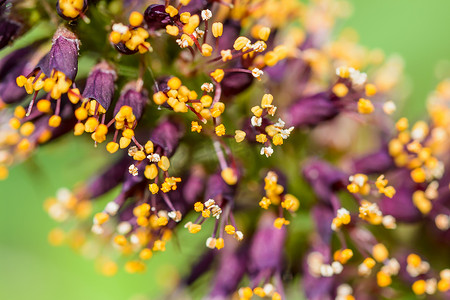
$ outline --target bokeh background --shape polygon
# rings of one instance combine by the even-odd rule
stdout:
[[[203,247],[203,238],[198,236],[186,238],[181,232],[178,241],[171,242],[166,253],[160,254],[149,262],[147,274],[130,275],[122,271],[112,278],[102,276],[95,269],[93,261],[76,254],[67,246],[55,248],[47,243],[47,232],[57,224],[48,218],[42,207],[45,198],[54,195],[58,187],[70,187],[100,169],[107,159],[106,150],[92,148],[92,143],[83,139],[66,138],[40,149],[35,157],[13,168],[7,181],[0,182],[0,299],[22,299],[45,300],[62,299],[131,300],[164,298],[164,291],[171,290],[176,283],[178,274],[183,274],[197,255],[196,246]],[[450,28],[450,0],[378,0],[374,1],[352,0],[353,16],[339,24],[340,31],[351,26],[359,34],[362,45],[383,50],[387,55],[398,54],[403,58],[409,91],[402,113],[415,119],[424,113],[426,96],[443,77],[450,76],[450,40],[447,36]]]

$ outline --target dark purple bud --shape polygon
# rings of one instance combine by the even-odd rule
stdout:
[[[167,25],[169,25],[173,24],[173,20],[170,16],[165,10],[165,6],[163,5],[157,4],[153,4],[149,6],[148,6],[144,13],[144,19],[149,29],[152,30],[157,31],[155,30],[165,29]]]
[[[117,74],[112,66],[105,62],[102,62],[94,66],[88,77],[82,97],[97,101],[105,110],[108,110],[114,95],[114,83],[117,78]]]
[[[163,121],[154,129],[150,139],[152,142],[162,148],[166,156],[172,156],[178,146],[179,142],[183,132],[183,129],[178,125],[169,121]]]
[[[82,6],[78,7],[74,4],[67,4],[67,0],[65,6],[71,6],[67,9],[63,6],[62,8],[59,3],[60,1],[58,0],[56,3],[56,7],[58,15],[64,19],[70,21],[78,19],[78,18],[84,14],[87,9],[88,5],[88,1],[84,0]]]
[[[333,102],[328,99],[325,93],[320,93],[315,95],[302,98],[294,103],[289,109],[286,113],[286,123],[290,126],[300,127],[309,126],[315,126],[322,122],[332,119],[338,115],[339,111]]]
[[[161,91],[165,93],[169,91],[170,89],[167,84],[169,80],[172,77],[167,76],[163,76],[158,78],[152,88],[154,93]]]
[[[252,275],[256,275],[260,272],[266,270],[279,271],[281,267],[285,240],[286,236],[286,229],[284,225],[281,229],[274,228],[275,215],[266,212],[261,218],[259,222],[258,228],[253,238],[249,254],[250,259],[249,266],[249,273]]]
[[[232,201],[234,197],[235,192],[235,188],[225,183],[220,174],[212,174],[208,180],[205,192],[205,202],[209,199],[214,199],[219,196],[223,198],[225,200]]]
[[[354,173],[372,174],[379,173],[385,173],[394,167],[394,162],[392,158],[389,154],[387,148],[383,147],[382,149],[378,151],[354,160],[353,163],[353,169]]]
[[[30,61],[35,50],[35,47],[31,46],[19,49],[5,56],[0,62],[0,101],[7,104],[16,103],[22,100],[26,95],[25,89],[18,87],[16,81],[17,77],[23,74],[29,74],[33,70],[34,66]]]
[[[346,186],[347,178],[346,174],[328,164],[328,163],[319,160],[315,160],[305,165],[303,169],[303,176],[309,183],[313,189],[317,197],[322,201],[328,204],[330,203],[330,200],[334,193],[340,189]]]
[[[22,27],[22,24],[14,20],[8,19],[2,19],[4,20],[0,20],[0,49],[2,49],[10,43],[19,33]]]
[[[238,72],[233,72],[229,73],[226,73],[223,79],[220,84],[222,89],[222,95],[225,97],[231,97],[235,96],[239,94],[245,90],[250,87],[253,82],[254,78],[251,74]]]
[[[56,32],[53,38],[53,44],[49,53],[39,62],[38,67],[47,77],[51,77],[53,70],[64,73],[67,78],[73,81],[75,79],[78,69],[78,52],[80,43],[75,34],[69,30],[61,26]]]
[[[213,286],[208,298],[212,300],[221,300],[230,299],[232,294],[236,291],[238,286],[242,279],[246,271],[246,264],[248,260],[247,255],[245,248],[241,248],[235,252],[227,251],[225,248],[221,258],[221,260],[214,279],[212,284]]]
[[[125,156],[115,163],[108,169],[101,174],[90,180],[87,186],[81,191],[80,191],[84,198],[94,199],[108,192],[120,184],[124,179],[128,171],[128,168],[130,164],[130,159]]]

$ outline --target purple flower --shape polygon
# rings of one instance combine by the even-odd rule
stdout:
[[[76,35],[65,27],[60,27],[56,32],[53,38],[51,51],[39,62],[38,67],[47,77],[52,77],[54,70],[63,73],[67,79],[74,80],[78,70],[78,52],[80,43]]]
[[[328,98],[326,93],[320,93],[315,95],[304,97],[294,102],[286,113],[286,121],[289,126],[301,127],[310,126],[315,126],[321,123],[334,118],[339,114],[339,110],[333,102]]]
[[[117,75],[114,69],[107,63],[103,61],[95,66],[90,73],[87,80],[85,88],[83,92],[83,97],[97,102],[106,110],[108,110],[114,95],[114,90],[115,88],[114,83],[117,79]]]

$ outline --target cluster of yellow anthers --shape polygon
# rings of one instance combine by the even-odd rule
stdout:
[[[49,95],[48,99],[39,100],[37,104],[37,108],[40,112],[47,113],[52,113],[51,103],[49,100],[50,97],[59,101],[62,94],[68,93],[69,100],[73,103],[77,103],[79,98],[79,93],[78,89],[71,89],[72,81],[66,77],[64,73],[57,71],[52,71],[51,76],[46,78],[44,73],[40,73],[38,79],[34,76],[26,77],[22,75],[16,78],[16,82],[19,87],[24,87],[27,93],[30,94],[37,92],[43,89]],[[58,127],[62,121],[58,111],[55,111],[55,114],[51,116],[48,123],[50,127]],[[21,124],[20,119],[26,116],[21,114],[10,120],[10,124],[12,128],[17,129],[19,128]]]
[[[213,232],[213,235],[206,240],[206,246],[211,249],[215,248],[221,250],[224,246],[224,241],[223,236],[224,232],[228,234],[233,236],[236,240],[241,241],[243,238],[243,232],[236,230],[236,225],[228,224],[223,227],[226,221],[220,218],[222,214],[222,209],[212,198],[203,203],[197,201],[194,205],[194,210],[197,212],[201,212],[201,216],[194,222],[187,222],[184,227],[188,229],[190,233],[196,234],[201,230],[203,222],[207,219],[211,217],[216,218],[216,226],[219,221],[222,225],[219,230],[218,237],[216,239],[216,232]]]
[[[85,0],[59,0],[58,2],[59,8],[62,14],[67,17],[73,19],[77,18],[82,12],[85,5]]]
[[[432,200],[438,197],[438,191],[439,183],[434,179],[440,179],[444,171],[443,163],[433,154],[439,147],[446,135],[443,128],[437,126],[430,129],[429,125],[423,121],[418,121],[409,130],[409,121],[405,118],[400,118],[396,124],[396,128],[399,134],[389,142],[389,153],[394,159],[397,166],[410,169],[410,175],[413,181],[417,183],[422,183],[429,182],[425,191],[418,190],[413,195],[413,203],[423,214],[427,215],[432,208]],[[444,218],[440,217],[440,221],[444,221]]]
[[[271,204],[276,205],[281,205],[281,207],[292,213],[296,212],[300,205],[299,200],[294,196],[290,194],[283,194],[284,190],[284,187],[278,183],[278,176],[274,171],[269,171],[265,178],[265,184],[264,188],[266,195],[260,200],[259,205],[264,209],[268,209]],[[288,225],[290,222],[283,217],[275,218],[274,227],[281,229],[283,225]]]
[[[280,300],[282,299],[280,294],[279,293],[275,291],[275,288],[272,284],[268,283],[261,287],[255,287],[253,290],[249,287],[243,287],[238,290],[238,292],[239,300],[250,300],[253,296],[257,296],[261,298],[270,298],[273,300]]]
[[[343,265],[347,263],[353,256],[353,251],[350,249],[341,249],[343,250],[338,250],[334,253],[333,262],[329,263],[325,263],[325,260],[323,256],[320,252],[311,252],[307,258],[309,270],[312,275],[316,277],[330,277],[336,274],[340,274],[343,270]]]
[[[124,43],[125,47],[132,51],[138,51],[142,54],[152,50],[151,44],[145,40],[149,37],[148,31],[141,26],[144,19],[143,15],[140,13],[135,11],[130,14],[129,18],[129,22],[130,26],[127,26],[121,23],[117,23],[112,26],[112,32],[110,33],[109,40],[114,44]]]
[[[359,71],[353,68],[344,67],[340,67],[336,69],[336,74],[341,78],[350,80],[353,88],[358,90],[363,88],[365,96],[370,97],[375,96],[377,92],[377,88],[374,84],[366,83],[367,78],[367,74]],[[360,114],[371,114],[375,108],[371,100],[364,98],[360,98],[357,105],[357,109]],[[337,97],[342,98],[346,96],[350,92],[348,87],[345,83],[339,82],[333,86],[332,91]],[[396,108],[395,103],[391,101],[383,102],[383,111],[389,115],[395,112]]]
[[[450,288],[450,269],[445,269],[440,272],[440,278],[439,282],[436,278],[430,278],[426,280],[420,279],[415,281],[412,285],[412,289],[415,294],[420,295],[426,294],[430,295],[434,294],[437,290],[441,292],[447,292]],[[430,267],[429,263],[421,259],[419,255],[413,253],[408,255],[407,260],[407,265],[406,269],[409,275],[414,278],[418,277],[423,274],[425,274],[429,271]]]
[[[350,184],[347,187],[348,191],[352,193],[358,193],[362,195],[368,195],[371,191],[370,181],[368,179],[367,175],[358,173],[349,177]],[[395,195],[396,191],[393,186],[388,186],[388,180],[383,176],[385,175],[381,175],[375,180],[375,185],[378,189],[379,193],[391,198]]]
[[[289,137],[294,128],[295,127],[284,128],[285,122],[279,118],[277,123],[266,126],[264,132],[261,128],[263,118],[267,115],[274,116],[277,109],[277,107],[272,104],[273,100],[273,96],[270,94],[265,94],[262,98],[260,106],[254,106],[251,110],[253,114],[251,121],[251,125],[259,130],[261,132],[256,137],[256,141],[264,145],[261,149],[260,154],[268,157],[272,155],[274,151],[272,145],[278,146],[283,144],[283,141]],[[241,130],[235,130],[235,139],[238,143],[243,141],[247,134]]]

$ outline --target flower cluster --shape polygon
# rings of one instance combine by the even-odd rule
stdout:
[[[127,273],[145,272],[147,260],[164,251],[173,234],[182,230],[201,235],[206,231],[204,254],[179,285],[186,289],[210,269],[213,275],[207,299],[251,299],[255,297],[278,300],[291,298],[285,288],[300,277],[307,299],[349,299],[395,298],[406,293],[450,297],[450,269],[446,266],[450,239],[449,139],[450,133],[450,81],[442,81],[428,99],[428,119],[410,124],[409,119],[395,115],[397,105],[391,100],[402,79],[402,64],[396,59],[358,45],[352,32],[344,31],[334,38],[333,26],[350,11],[347,2],[340,0],[295,1],[291,0],[212,0],[148,1],[32,0],[25,6],[14,0],[0,1],[0,50],[43,20],[50,20],[51,34],[22,48],[14,47],[0,62],[0,179],[7,179],[10,166],[31,156],[40,147],[65,135],[91,143],[110,160],[94,177],[71,189],[61,189],[43,205],[51,218],[62,224],[48,234],[51,245],[69,244],[91,258],[95,252],[101,273],[113,276],[122,262]],[[409,225],[415,223],[419,241],[397,242]],[[353,142],[369,134],[375,137],[365,147],[366,155],[357,154]],[[24,21],[31,10],[39,17]],[[443,248],[441,256],[432,253]],[[98,205],[106,197],[111,201]]]

